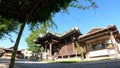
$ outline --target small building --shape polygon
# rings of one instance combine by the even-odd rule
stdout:
[[[76,50],[75,41],[76,43],[77,39],[81,34],[81,33],[77,27],[76,27],[72,28],[72,29],[65,32],[61,34],[58,34],[51,31],[48,31],[46,34],[42,35],[40,34],[38,38],[35,42],[37,44],[42,45],[39,47],[43,47],[44,51],[43,49],[43,57],[45,58],[46,56],[46,59],[61,58],[67,58],[74,57],[78,56],[78,54]]]
[[[28,49],[24,49],[22,51],[21,49],[21,53],[25,56],[23,57],[27,59],[30,58],[32,55],[32,51],[26,50]]]
[[[13,47],[9,47],[11,48],[4,48],[4,52],[2,54],[1,58],[10,59],[12,55],[13,49]],[[16,56],[17,59],[19,59],[23,57],[23,56],[20,50],[18,50]]]
[[[0,46],[0,57],[1,57],[4,51],[4,48]]]
[[[79,36],[79,38],[78,42],[80,46],[82,49],[83,55],[84,53],[84,58],[90,58],[99,57],[103,57],[107,56],[109,57],[114,56],[118,56],[120,53],[120,35],[118,30],[116,26],[114,25],[110,25],[110,26],[103,28],[100,27],[99,29],[99,27],[93,28],[86,34],[81,36]]]

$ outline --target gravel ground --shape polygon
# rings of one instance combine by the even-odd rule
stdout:
[[[16,62],[15,67],[16,68],[120,68],[120,59],[115,59],[113,60],[105,60],[101,61],[87,62],[73,63],[49,63],[35,62],[28,61],[22,62],[24,61]],[[8,64],[7,64],[3,63],[5,64],[1,63],[0,64],[0,68],[8,68]]]
[[[18,68],[120,68],[120,60],[107,60],[105,61],[101,61],[91,62],[87,62],[73,63],[17,63],[16,66]]]
[[[9,64],[4,63],[0,63],[0,68],[8,68],[9,66]]]

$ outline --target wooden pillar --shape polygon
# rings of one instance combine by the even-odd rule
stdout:
[[[52,55],[52,44],[50,42],[49,47],[50,51],[50,55]]]
[[[63,60],[63,56],[62,54],[62,58]]]
[[[47,45],[45,45],[45,53],[47,53]]]
[[[110,39],[112,43],[115,48],[115,50],[117,53],[118,55],[120,53],[118,47],[117,43],[113,34],[113,32],[110,32]]]
[[[68,60],[70,57],[70,55],[68,55]]]
[[[65,44],[66,52],[66,56],[70,55],[68,54],[68,50],[67,47],[68,49],[67,41],[65,38]],[[64,57],[63,56],[63,58],[64,58]]]

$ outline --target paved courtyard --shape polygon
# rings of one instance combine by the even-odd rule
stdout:
[[[105,60],[101,61],[87,62],[73,63],[43,63],[39,62],[27,61],[17,61],[15,65],[16,67],[14,68],[120,68],[120,59],[116,59],[112,60]],[[7,67],[2,67],[5,65],[1,66],[0,67],[1,68],[9,68],[6,66]],[[0,65],[3,64],[2,62]]]

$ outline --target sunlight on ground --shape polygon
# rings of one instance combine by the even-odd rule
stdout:
[[[84,62],[94,62],[98,61],[111,60],[116,58],[107,57],[103,57],[101,58],[95,58],[80,60],[82,59],[77,60],[79,59],[65,59],[57,60],[59,59],[55,60],[45,60],[39,62],[53,63],[71,63]]]

